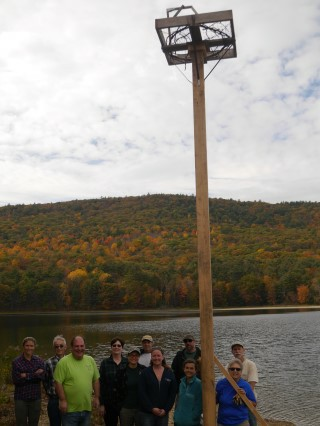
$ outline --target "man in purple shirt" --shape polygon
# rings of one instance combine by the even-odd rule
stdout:
[[[43,360],[39,357],[33,354],[36,346],[36,340],[32,337],[25,337],[22,343],[23,353],[12,362],[12,379],[15,386],[14,397],[15,407],[16,425],[18,426],[22,425],[37,426],[39,421],[41,409],[41,382],[44,378],[45,370],[45,365]]]

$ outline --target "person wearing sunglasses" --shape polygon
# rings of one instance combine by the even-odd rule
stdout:
[[[101,362],[100,369],[100,413],[104,418],[105,425],[112,426],[117,426],[120,415],[121,405],[123,398],[123,390],[119,381],[119,370],[126,369],[128,360],[123,355],[124,340],[118,337],[114,337],[110,342],[111,354]]]
[[[216,387],[216,403],[219,404],[218,411],[218,426],[249,426],[249,410],[233,387],[232,387],[227,378],[223,378],[218,381]],[[244,395],[251,401],[254,406],[256,405],[256,398],[249,383],[244,380],[241,376],[243,367],[242,362],[238,359],[234,359],[229,362],[227,368],[228,372],[239,388],[239,393]]]
[[[257,399],[257,393],[256,395],[255,387],[258,382],[258,371],[255,363],[249,359],[245,355],[245,349],[244,345],[241,341],[237,341],[231,344],[231,349],[232,353],[235,358],[240,359],[243,365],[242,374],[242,378],[247,381],[250,385],[254,393]],[[254,415],[249,410],[249,422],[250,426],[257,426],[257,421]]]
[[[45,378],[43,383],[48,399],[47,410],[50,426],[61,426],[62,421],[61,414],[59,407],[59,399],[55,391],[54,380],[53,376],[56,367],[58,363],[65,355],[67,347],[65,338],[61,335],[56,335],[53,340],[53,347],[55,355],[51,357],[45,361]]]
[[[179,386],[181,380],[185,375],[183,366],[185,361],[188,359],[194,359],[196,362],[200,360],[201,354],[201,350],[196,344],[193,335],[188,334],[183,337],[183,342],[185,346],[183,349],[178,351],[175,356],[172,363],[172,369],[174,372],[178,385]],[[198,369],[197,375],[200,379],[200,373]]]

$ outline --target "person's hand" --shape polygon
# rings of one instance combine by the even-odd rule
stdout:
[[[99,397],[95,396],[94,395],[93,404],[94,408],[98,409],[100,406],[100,402]]]
[[[152,413],[157,416],[161,416],[161,414],[163,410],[159,408],[155,407],[156,408],[152,408]]]
[[[27,378],[27,373],[21,373],[20,376],[22,378]]]
[[[166,411],[164,409],[160,409],[160,413],[159,416],[162,417],[166,415]]]
[[[246,393],[245,390],[242,388],[238,388],[238,393],[235,394],[233,398],[233,403],[236,405],[240,405],[244,404],[244,403],[240,395],[244,395],[245,397]]]
[[[67,411],[67,401],[65,400],[59,400],[59,409],[61,412],[62,413],[66,413]]]
[[[39,369],[35,371],[36,376],[37,375],[41,375],[44,371],[43,369]]]
[[[104,416],[105,414],[105,406],[104,405],[100,405],[99,408],[99,412],[100,416]]]

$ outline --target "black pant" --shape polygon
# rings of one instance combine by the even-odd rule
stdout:
[[[28,401],[20,400],[15,400],[15,407],[16,425],[19,426],[29,425],[30,426],[38,426],[41,410],[41,399],[36,400],[32,400]]]
[[[106,426],[117,426],[119,417],[120,415],[120,408],[115,408],[115,407],[111,405],[107,405],[106,407],[105,405],[105,410],[104,421]]]
[[[50,423],[50,426],[61,426],[62,422],[61,417],[61,413],[59,409],[59,399],[57,398],[49,398],[47,407],[47,411]]]

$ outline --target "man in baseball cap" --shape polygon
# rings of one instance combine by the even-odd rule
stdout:
[[[136,353],[139,357],[140,356],[140,352],[139,348],[135,347],[133,348],[130,350],[129,350],[127,354],[128,356]]]
[[[182,339],[185,346],[184,349],[178,351],[175,356],[172,363],[172,368],[174,372],[178,384],[180,383],[181,379],[184,375],[183,364],[186,359],[194,359],[196,362],[201,356],[201,352],[200,348],[196,346],[195,340],[193,334],[186,334]]]
[[[234,341],[231,346],[231,349],[232,351],[235,346],[239,346],[243,348],[244,348],[244,343],[243,345],[242,341]]]
[[[153,339],[151,335],[144,335],[141,340],[142,346],[142,347],[140,351],[140,355],[139,364],[143,365],[146,367],[150,366],[151,357],[151,353],[153,344]]]
[[[128,362],[126,368],[117,371],[117,380],[120,391],[120,395],[122,391],[122,396],[120,414],[120,424],[125,425],[138,425],[140,417],[139,414],[138,385],[141,372],[145,367],[139,364],[140,348],[134,347],[127,352]]]

